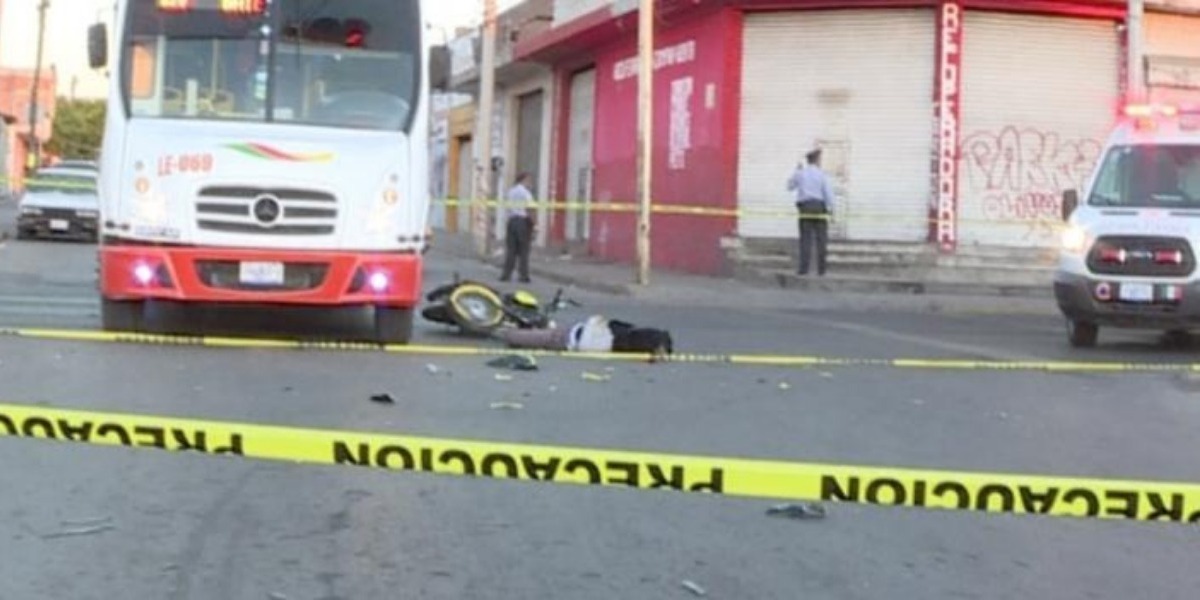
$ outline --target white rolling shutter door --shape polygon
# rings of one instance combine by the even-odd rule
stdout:
[[[839,219],[831,234],[857,240],[924,241],[927,237],[932,155],[935,13],[927,9],[875,9],[749,14],[745,20],[739,170],[739,206],[744,209],[794,212],[793,198],[784,184],[806,149],[816,140],[825,145],[824,167],[832,178],[838,202]],[[744,216],[739,221],[739,235],[751,238],[796,237],[797,230],[794,218]]]
[[[968,11],[964,23],[959,190],[960,242],[969,244],[1033,247],[1055,246],[1063,190],[1080,188],[1091,173],[1118,108],[1119,37],[1113,21]]]

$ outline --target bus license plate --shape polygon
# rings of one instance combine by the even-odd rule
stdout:
[[[70,229],[70,225],[69,221],[65,220],[54,219],[49,222],[49,226],[51,230],[60,232],[64,231],[68,231]]]
[[[251,285],[282,285],[285,280],[285,267],[283,262],[241,262],[239,270],[239,280],[242,284]]]
[[[1135,284],[1121,284],[1119,291],[1119,299],[1126,302],[1147,303],[1154,302],[1154,286],[1151,284],[1145,284],[1137,283]]]

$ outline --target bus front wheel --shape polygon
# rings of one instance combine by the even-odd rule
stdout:
[[[382,344],[408,344],[413,336],[414,318],[414,310],[409,308],[376,307],[375,312],[374,324],[375,328],[375,341]]]
[[[107,331],[130,332],[137,332],[144,330],[144,306],[142,302],[136,301],[122,301],[106,299],[102,299],[101,312],[103,329]]]

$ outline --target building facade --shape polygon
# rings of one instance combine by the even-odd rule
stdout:
[[[652,223],[654,266],[700,274],[727,271],[723,241],[795,239],[794,208],[783,183],[808,148],[819,143],[838,198],[833,237],[847,241],[934,244],[949,253],[965,245],[1047,247],[1054,245],[1062,191],[1082,187],[1127,96],[1126,19],[1124,0],[842,0],[660,0],[657,4],[653,132],[654,204],[712,208],[714,215],[656,213]],[[533,155],[532,140],[538,138],[539,196],[568,204],[543,216],[546,243],[575,246],[604,259],[631,262],[635,252],[636,218],[630,211],[588,210],[594,204],[631,203],[637,198],[637,1],[553,1],[548,26],[513,39],[509,63],[541,65],[547,75],[538,74],[542,130],[539,137],[521,130],[522,95],[506,94],[504,156]],[[1153,100],[1200,103],[1200,1],[1149,1],[1144,21],[1146,82]]]

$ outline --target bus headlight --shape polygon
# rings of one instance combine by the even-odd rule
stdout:
[[[1069,225],[1063,230],[1061,242],[1061,246],[1064,251],[1074,253],[1081,253],[1086,247],[1088,238],[1087,231],[1080,227],[1073,225]]]

